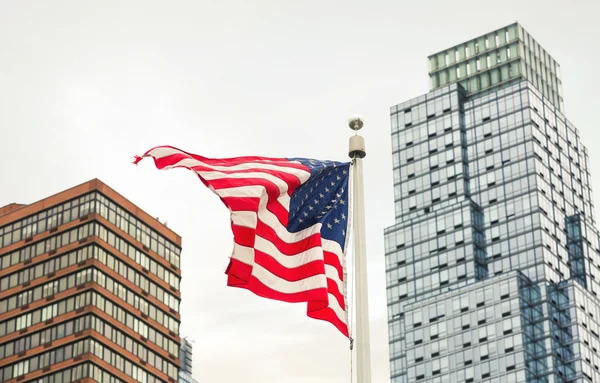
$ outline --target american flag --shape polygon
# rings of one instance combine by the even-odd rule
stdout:
[[[135,158],[136,165],[144,157],[153,157],[157,169],[186,168],[195,172],[206,186],[219,196],[230,212],[234,246],[226,272],[229,286],[245,288],[262,297],[287,302],[307,302],[307,313],[309,317],[330,322],[348,338],[348,320],[346,296],[346,283],[345,252],[350,224],[350,163],[297,158],[242,157],[218,159],[208,158],[186,152],[170,146],[158,146]]]

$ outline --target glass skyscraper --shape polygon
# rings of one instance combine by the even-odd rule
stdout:
[[[461,382],[600,382],[600,308],[599,291],[600,245],[595,223],[587,152],[575,127],[565,118],[559,66],[517,22],[429,57],[431,92],[391,108],[396,223],[385,230],[386,266],[391,379],[393,383],[423,382],[432,383]]]
[[[193,357],[192,348],[192,343],[186,338],[182,338],[182,340],[179,352],[179,357],[181,364],[179,372],[179,383],[197,383],[197,381],[192,378],[192,355]]]

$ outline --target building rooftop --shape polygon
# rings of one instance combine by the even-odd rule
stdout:
[[[5,225],[18,220],[65,202],[74,197],[96,190],[105,195],[112,200],[119,201],[121,207],[142,220],[155,230],[174,243],[181,247],[181,237],[156,218],[150,215],[104,183],[98,179],[91,180],[30,204],[11,203],[0,208],[0,228]]]
[[[433,54],[428,57],[429,63],[430,91],[454,83],[458,83],[471,95],[507,86],[519,81],[528,80],[549,100],[562,112],[564,108],[559,64],[539,45],[518,22],[509,25]]]

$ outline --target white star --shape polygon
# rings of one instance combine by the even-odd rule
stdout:
[[[313,193],[313,188],[311,188],[310,191],[310,193]]]
[[[339,224],[340,224],[341,221],[339,219],[335,218],[334,219],[334,223]]]
[[[300,219],[297,220],[301,223],[303,223],[303,219],[298,218]]]
[[[341,198],[341,194],[337,193],[336,196],[337,198]]]
[[[344,187],[340,188],[340,192],[343,193],[344,193],[344,188],[342,188]]]
[[[336,176],[337,180],[341,180],[341,177],[338,175]]]
[[[326,187],[325,190],[325,192],[329,192],[330,190],[330,189]]]
[[[345,220],[346,220],[346,218],[345,214],[342,213],[341,216],[342,219]]]
[[[335,207],[333,208],[337,210],[338,209],[338,205],[336,203],[333,207]]]
[[[308,207],[310,211],[314,210],[314,207],[309,205]]]
[[[319,194],[319,198],[322,199],[325,197],[324,194],[320,193]]]
[[[332,187],[335,186],[335,182],[331,181],[330,183]]]
[[[316,199],[313,200],[313,201],[316,206],[318,204],[318,200]]]
[[[345,175],[347,174],[347,170],[344,169],[343,172],[344,176]]]
[[[324,208],[328,210],[332,208],[331,207],[330,205],[326,205],[328,206],[324,206],[326,207]]]
[[[345,235],[345,230],[342,230],[342,233],[344,237]]]
[[[344,205],[345,204],[345,200],[343,199],[342,199],[338,202],[340,202],[340,204]]]
[[[334,227],[329,223],[327,223],[327,225],[328,229],[332,229]]]
[[[307,217],[310,215],[306,212],[303,212],[303,214],[306,218]]]

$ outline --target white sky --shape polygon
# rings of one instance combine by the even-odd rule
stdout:
[[[600,156],[593,143],[600,139],[595,112],[599,102],[598,52],[600,1],[576,1],[363,1],[148,1],[0,1],[0,6],[0,206],[12,202],[31,203],[96,176],[151,214],[167,219],[170,227],[183,236],[182,333],[194,340],[194,376],[202,382],[312,382],[342,383],[349,379],[349,354],[347,342],[331,325],[305,317],[305,306],[269,301],[242,290],[226,287],[224,271],[232,245],[228,212],[217,198],[187,171],[158,172],[148,161],[136,167],[128,163],[129,157],[157,145],[170,144],[198,154],[216,157],[244,155],[296,156],[341,160],[347,159],[347,116],[360,112],[366,119],[364,131],[368,153],[365,163],[367,234],[370,288],[373,382],[389,381],[383,243],[383,228],[393,224],[393,199],[389,107],[428,92],[427,55],[518,20],[561,65],[567,117],[577,126],[590,151],[594,190],[600,190]]]

